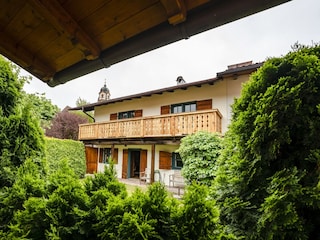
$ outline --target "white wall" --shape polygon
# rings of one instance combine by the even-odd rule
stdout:
[[[191,101],[195,101],[208,99],[212,98],[212,108],[217,109],[222,113],[222,133],[225,133],[230,122],[231,116],[231,109],[230,105],[234,102],[234,98],[240,96],[242,83],[248,80],[248,75],[242,75],[236,79],[228,78],[217,82],[213,85],[204,85],[201,87],[190,87],[186,90],[176,90],[173,92],[166,92],[161,95],[156,94],[149,97],[144,97],[127,101],[119,102],[97,107],[95,109],[95,116],[96,122],[109,121],[110,119],[110,114],[120,112],[134,110],[143,109],[143,117],[160,115],[161,106]]]
[[[204,85],[201,87],[190,87],[186,90],[176,90],[173,92],[166,92],[161,95],[156,94],[149,97],[145,97],[122,102],[115,103],[105,106],[100,106],[95,108],[95,116],[96,122],[109,121],[110,114],[125,111],[143,109],[143,117],[160,115],[161,106],[191,101],[195,101],[208,99],[212,99],[212,108],[220,111],[222,115],[222,133],[225,133],[230,122],[231,118],[231,105],[234,101],[234,98],[238,98],[240,95],[242,84],[250,78],[246,75],[237,77],[237,79],[229,78],[217,82],[213,85]],[[116,145],[113,147],[118,148],[118,164],[115,165],[117,172],[117,177],[121,179],[122,175],[123,149],[140,149],[147,150],[147,167],[151,168],[151,156],[152,152],[151,145]],[[177,145],[156,145],[155,152],[155,163],[154,170],[159,170],[161,174],[161,179],[165,185],[169,185],[169,175],[175,171],[173,170],[169,170],[159,169],[159,152],[164,151],[172,153],[180,146]],[[99,163],[98,166],[98,172],[103,172],[105,164]],[[99,148],[111,148],[111,145],[100,145]],[[154,180],[158,180],[158,176],[156,175]]]
[[[128,146],[120,145],[116,145],[113,147],[118,148],[118,164],[114,164],[117,171],[117,176],[118,178],[122,178],[122,170],[123,154],[123,150],[126,149],[136,149],[147,150],[147,167],[151,169],[151,161],[152,155],[151,157],[152,152],[151,145],[126,145]],[[155,164],[154,169],[160,171],[161,177],[162,182],[166,185],[169,185],[169,175],[173,173],[174,171],[175,170],[171,170],[159,169],[159,152],[162,151],[170,152],[171,153],[175,151],[179,146],[177,145],[156,145],[155,150]],[[102,163],[98,163],[98,172],[103,172],[106,164]],[[101,145],[98,147],[103,148],[111,148],[111,145]],[[155,181],[159,181],[158,175],[155,175]]]

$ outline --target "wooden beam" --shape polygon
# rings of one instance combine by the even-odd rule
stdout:
[[[157,145],[153,144],[152,143],[151,156],[151,183],[155,182],[154,181],[154,172],[155,168],[154,170],[155,166],[155,146]]]
[[[19,65],[23,68],[29,71],[37,77],[42,79],[43,81],[47,81],[51,80],[55,73],[54,69],[42,59],[40,59],[35,55],[30,52],[23,46],[15,43],[13,39],[9,37],[5,34],[0,34],[0,52],[5,56]]]
[[[185,6],[184,0],[161,0],[162,5],[163,5],[166,10],[168,17],[169,24],[176,25],[185,21],[186,19],[187,12],[186,9],[186,4]]]
[[[100,49],[97,44],[78,24],[60,4],[57,0],[31,0],[29,1],[36,10],[51,24],[62,34],[66,35],[70,39],[71,43],[75,46],[81,51],[82,51],[87,60],[91,60],[96,59],[100,54]]]
[[[114,153],[114,144],[111,144],[111,155],[113,159]],[[118,160],[118,159],[117,158],[117,160]]]

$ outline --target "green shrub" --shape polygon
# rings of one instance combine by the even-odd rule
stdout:
[[[77,176],[81,178],[84,177],[86,170],[86,164],[85,151],[84,146],[82,142],[66,139],[45,138],[46,146],[46,156],[49,170],[49,174],[54,172],[58,170],[59,162],[63,159],[67,159],[69,166],[73,169]]]
[[[123,200],[127,197],[127,193],[126,188],[124,184],[119,182],[116,176],[114,165],[111,161],[105,168],[105,171],[102,173],[97,173],[92,177],[87,177],[84,182],[84,186],[86,190],[86,192],[90,199],[90,204],[89,202],[90,209],[86,224],[88,236],[97,238],[98,235],[102,239],[115,239],[115,236],[117,236],[116,230],[124,213]]]
[[[147,192],[136,191],[127,199],[126,204],[126,210],[129,212],[138,216],[141,224],[148,225],[145,229],[145,232],[141,235],[149,235],[153,232],[155,233],[151,236],[149,236],[149,239],[174,239],[177,235],[174,228],[175,224],[172,217],[172,213],[176,213],[178,204],[176,200],[169,195],[164,185],[159,183],[155,183],[149,186]]]
[[[53,172],[46,181],[42,181],[37,188],[32,188],[25,192],[19,191],[24,198],[19,201],[19,206],[14,207],[14,218],[10,225],[12,235],[19,239],[23,237],[30,239],[87,239],[85,222],[89,213],[89,197],[86,195],[84,186],[76,176],[68,165],[67,161],[63,160],[57,171]],[[19,184],[20,188],[24,189],[25,183],[18,181],[14,184]],[[46,191],[40,191],[41,189]]]
[[[108,190],[111,193],[116,196],[120,196],[121,198],[125,198],[127,195],[126,188],[124,184],[119,182],[117,178],[116,177],[116,171],[114,167],[113,161],[109,161],[111,162],[106,166],[105,165],[105,169],[103,173],[97,173],[92,177],[90,177],[86,178],[84,182],[87,193],[90,196],[96,191],[104,189]]]
[[[178,213],[176,217],[177,228],[179,239],[197,240],[218,239],[219,235],[220,228],[218,222],[219,216],[219,212],[214,200],[209,198],[209,191],[208,187],[204,185],[199,185],[194,183],[188,187],[183,199],[183,204],[180,208]]]
[[[36,197],[40,197],[44,196],[46,191],[45,182],[44,176],[42,175],[38,165],[30,160],[26,160],[24,164],[20,166],[15,177],[15,181],[12,187],[5,187],[0,190],[0,229],[7,231],[9,230],[8,228],[12,222],[13,217],[15,213],[24,209],[24,204],[29,198]]]
[[[173,240],[184,239],[221,239],[217,222],[218,214],[214,201],[208,197],[208,187],[204,185],[192,185],[187,188],[186,193],[182,200],[178,201],[168,193],[164,185],[157,183],[152,184],[145,193],[138,189],[128,198],[125,186],[115,178],[113,164],[109,164],[104,173],[99,173],[87,178],[83,181],[78,178],[65,158],[59,164],[56,171],[45,177],[39,170],[39,166],[31,161],[26,161],[19,169],[17,177],[13,186],[5,191],[0,192],[0,200],[2,223],[0,227],[0,238],[9,239],[89,239],[169,239]],[[222,239],[232,239],[226,237]]]
[[[208,185],[211,185],[212,181],[215,178],[216,162],[220,154],[221,148],[221,137],[214,133],[204,132],[198,132],[196,133],[182,138],[180,146],[177,151],[180,155],[182,159],[183,163],[182,173],[187,182],[190,184],[195,181],[196,182]]]

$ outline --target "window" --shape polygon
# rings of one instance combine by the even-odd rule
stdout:
[[[172,169],[181,169],[183,167],[183,163],[181,158],[179,154],[180,153],[177,153],[173,152],[172,155]]]
[[[134,118],[135,114],[134,115],[135,111],[127,111],[125,112],[119,112],[118,115],[118,119],[121,119]]]
[[[186,103],[183,103],[171,105],[171,113],[176,113],[189,112],[196,111],[197,107],[196,109],[196,102],[190,102]]]
[[[103,148],[102,151],[102,163],[108,163],[109,157],[111,157],[111,148]]]

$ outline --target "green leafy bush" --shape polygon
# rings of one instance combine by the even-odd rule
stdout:
[[[63,159],[67,159],[69,165],[74,171],[79,178],[84,177],[86,170],[86,166],[85,151],[84,146],[82,142],[66,139],[45,138],[46,148],[46,155],[49,171],[49,173],[56,172],[59,166],[59,162]]]
[[[196,133],[182,138],[180,146],[177,151],[180,155],[183,161],[182,173],[184,177],[189,184],[194,181],[200,183],[211,185],[212,181],[215,176],[216,165],[216,161],[220,154],[221,148],[221,137],[214,133],[204,132],[198,132]]]

